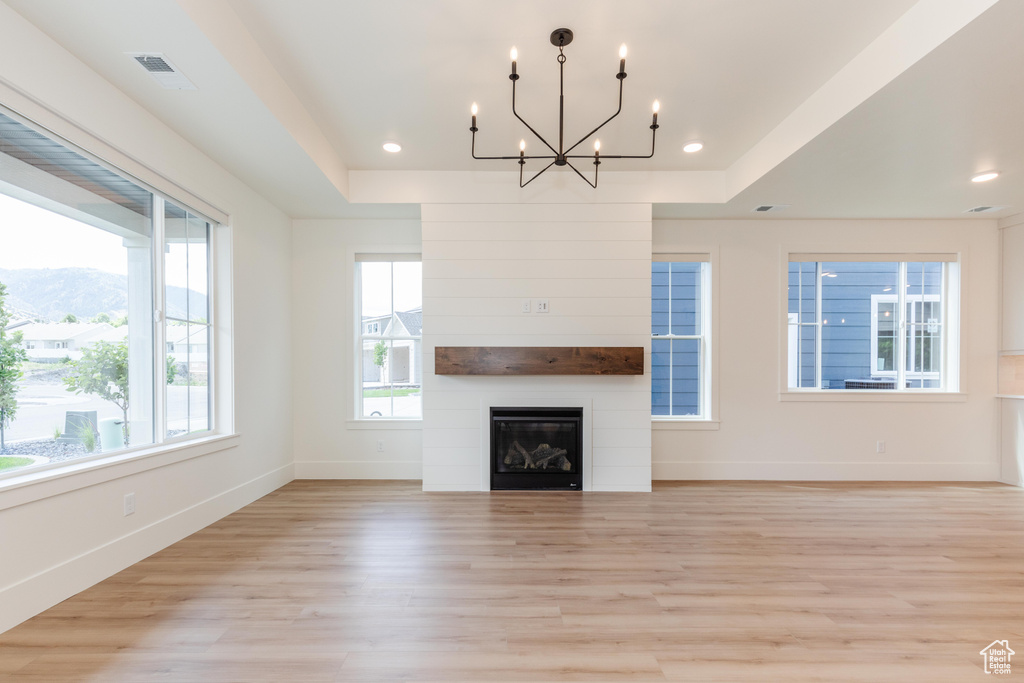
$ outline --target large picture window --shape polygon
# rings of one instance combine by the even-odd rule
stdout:
[[[710,355],[708,339],[710,328],[710,264],[704,255],[656,255],[652,264],[652,416],[697,419],[706,419],[708,410]]]
[[[211,222],[9,114],[0,115],[0,476],[26,468],[45,466],[158,443],[211,429],[209,250]]]
[[[867,260],[852,259],[828,261],[790,260],[788,278],[788,385],[790,389],[903,391],[908,390],[955,391],[956,377],[955,339],[951,335],[950,318],[956,315],[957,265],[953,257],[929,255],[932,260]]]
[[[388,418],[419,419],[422,415],[422,267],[420,255],[389,254],[357,254],[356,260],[357,322],[359,331],[357,344],[358,354],[357,364],[359,375],[357,405],[357,417],[369,419]]]

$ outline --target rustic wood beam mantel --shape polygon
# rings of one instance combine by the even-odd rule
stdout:
[[[644,375],[644,347],[435,347],[435,374],[440,375]]]

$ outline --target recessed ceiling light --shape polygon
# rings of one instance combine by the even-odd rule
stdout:
[[[703,149],[703,142],[697,140],[696,140],[685,143],[682,150],[686,153],[694,153],[699,151]]]
[[[402,148],[400,144],[395,142],[389,141],[384,143],[383,144],[383,149],[390,153],[395,153],[400,152]]]
[[[999,173],[995,171],[990,171],[977,174],[971,178],[972,182],[979,183],[988,181],[993,179],[999,176]]]

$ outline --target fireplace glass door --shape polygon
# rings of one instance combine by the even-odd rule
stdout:
[[[491,490],[539,489],[582,490],[582,408],[493,407],[491,412]]]

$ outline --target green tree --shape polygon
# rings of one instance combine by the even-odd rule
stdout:
[[[111,319],[109,313],[102,312],[92,318],[91,322],[96,323],[110,323]]]
[[[118,318],[111,323],[115,328],[127,325],[128,319],[126,315]]]
[[[374,347],[374,365],[381,368],[381,380],[384,381],[384,370],[387,359],[387,345],[382,341],[378,341]]]
[[[129,396],[128,363],[128,346],[126,341],[116,343],[101,341],[92,344],[85,348],[81,359],[70,363],[71,369],[70,374],[62,380],[69,391],[96,395],[117,405],[122,410],[125,444],[129,443],[129,423],[128,418]],[[169,355],[166,359],[167,379],[168,385],[173,382],[177,368],[173,358]]]
[[[6,286],[0,283],[0,449],[5,448],[5,431],[16,415],[18,407],[16,396],[18,390],[17,383],[22,377],[21,365],[27,358],[27,353],[21,346],[23,334],[19,331],[8,334],[7,325],[10,319],[10,315],[6,310],[4,304],[6,296]]]
[[[77,317],[73,313],[69,313],[63,318],[62,318],[60,322],[65,323],[77,323],[78,321]]]
[[[117,405],[123,412],[123,428],[127,445],[129,429],[128,417],[129,395],[128,368],[128,346],[126,342],[115,343],[104,341],[98,341],[85,348],[81,359],[70,363],[70,374],[62,380],[69,391],[79,394],[83,393],[96,395]]]

